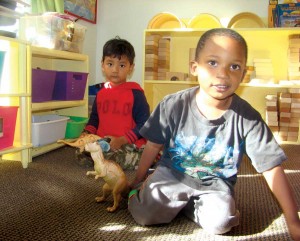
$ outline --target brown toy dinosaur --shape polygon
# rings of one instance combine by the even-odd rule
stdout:
[[[80,152],[83,152],[84,150],[85,144],[97,141],[98,140],[102,138],[98,136],[93,134],[87,134],[80,137],[74,141],[70,142],[62,139],[57,141],[59,143],[63,143],[73,147],[76,147],[80,149]]]
[[[102,188],[102,196],[95,198],[96,202],[102,202],[106,200],[110,193],[112,193],[114,202],[113,206],[107,208],[107,212],[113,212],[117,209],[122,198],[123,197],[127,196],[129,192],[129,188],[127,178],[122,168],[115,162],[111,160],[106,160],[103,155],[101,146],[96,142],[91,143],[87,143],[85,146],[85,151],[90,152],[91,156],[94,161],[94,171],[88,171],[85,175],[95,175],[95,179],[102,178],[105,182]]]

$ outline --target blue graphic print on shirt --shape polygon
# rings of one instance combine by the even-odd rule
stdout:
[[[204,177],[213,175],[222,178],[227,178],[232,176],[237,173],[238,158],[240,150],[234,150],[234,148],[226,145],[223,138],[218,137],[218,138],[209,137],[203,138],[196,136],[185,136],[182,134],[178,134],[175,139],[175,146],[168,150],[172,157],[173,163],[174,168],[191,176],[200,179]]]

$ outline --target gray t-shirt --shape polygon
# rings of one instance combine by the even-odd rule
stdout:
[[[258,112],[248,103],[235,94],[230,107],[220,119],[212,120],[208,120],[199,112],[196,102],[196,93],[199,87],[195,87],[166,96],[156,108],[148,120],[140,131],[141,135],[147,139],[155,143],[164,144],[164,150],[160,163],[170,167],[179,178],[192,177],[193,182],[199,180],[204,180],[210,177],[217,177],[234,184],[236,180],[237,173],[244,154],[248,155],[255,169],[260,173],[272,168],[282,163],[286,158],[285,154],[274,138],[272,133]]]

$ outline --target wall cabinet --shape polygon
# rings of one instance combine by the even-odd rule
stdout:
[[[263,28],[253,29],[235,29],[246,39],[248,46],[248,66],[253,66],[254,59],[267,59],[271,60],[273,71],[273,78],[272,83],[242,83],[237,91],[239,95],[253,105],[261,114],[265,119],[265,95],[276,94],[279,92],[287,92],[289,88],[300,88],[300,85],[292,81],[287,81],[289,78],[288,73],[290,60],[288,56],[290,46],[289,43],[289,37],[292,35],[300,35],[300,28]],[[149,51],[147,44],[148,40],[156,37],[153,37],[159,34],[161,38],[170,39],[170,45],[169,72],[176,72],[189,73],[190,48],[195,48],[200,37],[207,29],[149,29],[144,31],[144,67],[143,86],[151,111],[165,95],[187,88],[198,85],[197,81],[173,81],[165,80],[147,79],[147,58]]]
[[[61,144],[55,143],[44,146],[33,148],[31,137],[31,118],[32,114],[53,114],[88,117],[88,95],[86,86],[84,100],[68,101],[51,101],[39,103],[32,103],[31,98],[32,84],[31,80],[32,68],[38,68],[50,70],[80,72],[88,73],[88,55],[49,49],[32,46],[26,42],[15,39],[0,37],[0,50],[6,51],[6,63],[4,73],[5,73],[0,84],[0,105],[9,106],[18,106],[18,112],[13,146],[0,150],[1,159],[6,160],[18,160],[22,162],[22,166],[26,168],[33,157],[62,146]]]

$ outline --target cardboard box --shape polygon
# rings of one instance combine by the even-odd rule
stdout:
[[[277,0],[275,1],[279,4],[286,4],[295,3],[299,2],[299,0]],[[273,2],[275,2],[274,0]]]
[[[276,5],[269,5],[268,8],[268,27],[271,28],[275,27],[276,11]]]
[[[276,27],[299,27],[300,25],[300,3],[294,3],[292,4],[280,4],[276,5]]]

